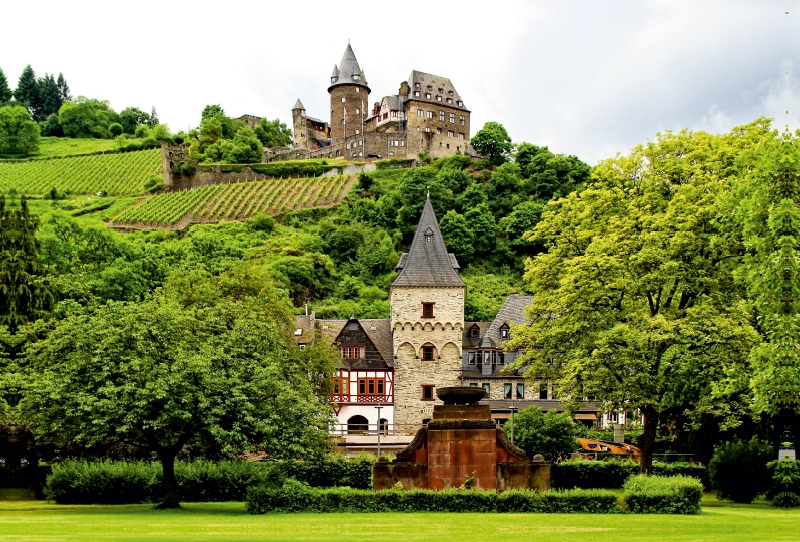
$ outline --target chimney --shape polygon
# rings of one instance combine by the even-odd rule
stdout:
[[[400,85],[399,90],[398,92],[401,98],[403,97],[407,97],[410,93],[410,89],[409,85],[407,81],[403,81]]]

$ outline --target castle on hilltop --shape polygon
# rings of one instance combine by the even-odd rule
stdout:
[[[450,79],[413,70],[408,79],[400,84],[397,94],[385,96],[370,106],[370,87],[349,43],[339,64],[335,65],[330,78],[330,122],[308,115],[299,98],[292,109],[294,146],[285,154],[287,158],[295,159],[343,157],[350,160],[365,161],[384,159],[414,159],[421,153],[425,152],[435,159],[456,154],[474,154],[469,146],[470,134],[470,113]]]

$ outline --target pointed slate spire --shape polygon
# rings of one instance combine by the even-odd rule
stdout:
[[[354,84],[369,87],[363,71],[360,67],[349,42],[338,66],[335,66],[331,76],[331,87],[343,84]]]
[[[305,110],[305,108],[299,98],[298,98],[295,104],[292,109],[293,111],[296,110]]]
[[[454,257],[447,251],[429,195],[428,195],[413,239],[408,253],[402,256],[399,265],[399,274],[391,286],[444,287],[465,287],[465,284],[456,271],[458,265]]]

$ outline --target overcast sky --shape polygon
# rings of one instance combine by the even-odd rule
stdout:
[[[0,65],[13,88],[25,64],[31,64],[38,75],[63,72],[74,94],[108,100],[117,111],[132,105],[148,111],[152,105],[173,131],[197,126],[203,106],[218,102],[231,117],[247,113],[291,122],[291,107],[299,97],[310,115],[328,120],[329,98],[326,90],[334,63],[338,63],[349,39],[372,90],[371,103],[395,92],[413,69],[450,78],[472,114],[473,133],[490,119],[505,125],[514,141],[547,145],[555,152],[575,154],[591,164],[631,148],[661,130],[687,128],[720,132],[763,116],[775,117],[777,125],[797,129],[800,116],[800,0],[528,1],[437,1],[371,2],[362,1],[226,2],[84,2],[4,2],[0,38]]]

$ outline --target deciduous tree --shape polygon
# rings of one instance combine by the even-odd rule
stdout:
[[[505,128],[500,124],[496,122],[487,122],[482,129],[478,131],[470,141],[470,145],[480,154],[489,158],[492,163],[498,165],[503,163],[509,160],[514,147],[511,139]]]
[[[40,138],[39,126],[31,118],[27,109],[16,105],[0,107],[0,153],[29,155],[38,150]]]

